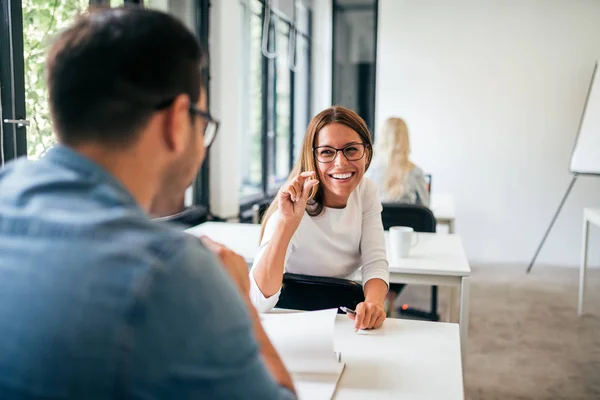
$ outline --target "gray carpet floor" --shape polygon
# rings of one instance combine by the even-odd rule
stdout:
[[[482,267],[473,267],[469,332],[465,373],[465,395],[467,400],[525,399],[600,399],[600,270],[591,270],[588,275],[585,316],[577,317],[578,269],[535,267],[530,275],[525,275],[525,267]],[[429,288],[411,285],[406,288],[398,299],[397,304],[407,303],[421,309],[429,309]],[[440,311],[443,317],[447,308],[448,289],[440,288]]]

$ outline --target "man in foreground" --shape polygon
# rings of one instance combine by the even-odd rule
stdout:
[[[85,15],[59,36],[48,54],[47,78],[53,122],[60,144],[37,162],[17,160],[0,171],[0,399],[90,399],[295,398],[290,377],[266,335],[248,298],[248,269],[243,259],[217,243],[206,240],[204,244],[189,235],[149,221],[148,211],[154,199],[162,193],[178,193],[190,185],[219,127],[208,111],[200,69],[207,57],[192,34],[172,16],[155,11],[134,8],[106,10]]]

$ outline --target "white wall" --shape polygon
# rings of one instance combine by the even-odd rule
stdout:
[[[433,175],[433,192],[448,192],[454,195],[457,207],[457,230],[462,236],[469,258],[476,263],[528,263],[532,256],[571,178],[568,166],[595,59],[600,58],[600,2],[593,0],[380,0],[378,32],[377,123],[394,114],[405,118],[412,132],[413,160]],[[538,259],[539,265],[578,265],[581,240],[581,216],[583,207],[600,203],[600,177],[579,179]],[[600,264],[600,232],[595,229],[590,238],[596,245],[591,264]]]
[[[241,51],[239,47],[241,40],[241,8],[239,0],[221,0],[212,2],[211,10],[209,39],[211,80],[210,85],[210,102],[212,114],[221,121],[218,135],[210,150],[210,208],[212,213],[224,218],[235,218],[239,213],[239,202],[238,193],[240,185],[240,148],[239,144],[240,97],[242,92],[241,73]]]
[[[311,117],[331,105],[332,91],[332,1],[328,0],[314,0],[312,3],[312,18],[313,22],[312,37],[312,92],[312,109]]]

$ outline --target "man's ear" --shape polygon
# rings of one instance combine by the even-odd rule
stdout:
[[[189,96],[185,94],[179,94],[174,100],[172,104],[167,110],[163,138],[168,149],[176,153],[182,153],[189,142],[188,136],[191,134],[190,121],[190,112],[189,114],[190,101]]]

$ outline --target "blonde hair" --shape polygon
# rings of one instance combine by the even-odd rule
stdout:
[[[301,153],[288,177],[287,181],[291,180],[303,172],[310,171],[316,171],[315,179],[321,181],[316,164],[313,149],[316,143],[316,137],[319,131],[329,124],[334,123],[342,124],[354,130],[360,137],[365,146],[365,150],[367,159],[366,170],[368,169],[373,155],[371,135],[365,122],[360,116],[350,109],[340,106],[333,106],[322,111],[311,120],[307,128],[303,141]],[[319,184],[312,189],[308,199],[308,204],[307,211],[310,216],[316,216],[321,214],[323,210],[323,198],[324,194],[322,185]],[[268,219],[278,210],[278,200],[276,196],[265,213],[262,222],[260,241],[262,239]]]
[[[377,156],[377,160],[385,170],[383,182],[383,192],[390,198],[398,198],[404,195],[406,189],[404,184],[406,177],[416,165],[409,160],[410,148],[410,143],[408,129],[404,119],[393,117],[387,119],[380,130],[375,144]]]

